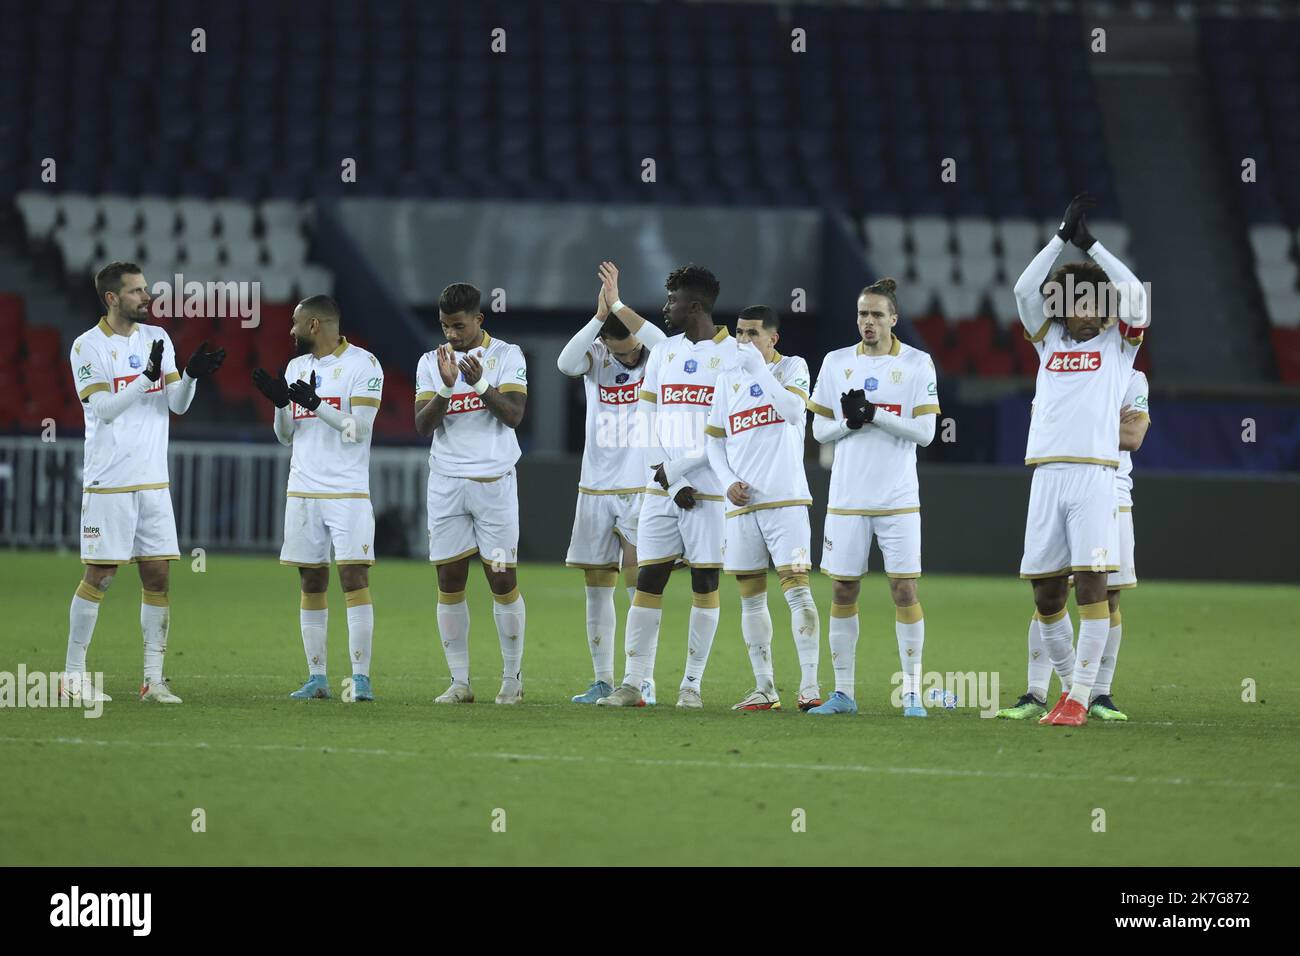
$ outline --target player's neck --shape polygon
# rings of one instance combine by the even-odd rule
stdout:
[[[484,344],[484,332],[480,328],[480,331],[473,342],[467,344],[464,348],[459,350],[466,353],[480,347]]]
[[[316,358],[320,359],[337,351],[341,342],[341,337],[336,335],[330,340],[323,340],[315,344],[311,354]]]
[[[862,343],[865,354],[872,356],[882,356],[890,353],[893,345],[893,337],[891,332],[888,337],[874,345],[868,342],[864,339]]]
[[[688,324],[684,332],[686,339],[694,343],[710,339],[716,334],[715,327],[711,315],[706,315],[696,319],[688,320]]]
[[[136,326],[135,322],[120,315],[114,312],[110,311],[106,317],[107,324],[115,333],[129,338],[134,331]]]

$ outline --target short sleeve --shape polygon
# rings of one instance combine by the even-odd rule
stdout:
[[[662,359],[662,342],[652,349],[647,363],[638,399],[657,405],[659,389],[660,367]]]
[[[75,390],[79,399],[84,402],[94,393],[100,391],[111,392],[111,379],[101,352],[89,340],[78,340],[71,349],[70,358]]]
[[[920,370],[919,374],[914,376],[914,391],[912,417],[916,418],[928,414],[940,414],[940,408],[937,392],[937,374],[932,359],[926,354],[918,364]]]
[[[840,405],[838,397],[833,395],[834,384],[830,381],[834,370],[831,366],[829,355],[820,370],[813,388],[812,396],[808,403],[809,409],[819,416],[831,419],[837,419]]]
[[[810,373],[806,361],[800,357],[796,357],[792,364],[794,365],[793,371],[784,384],[787,389],[797,393],[807,402],[810,397],[811,389]]]
[[[174,345],[165,329],[159,329],[164,345],[164,349],[162,361],[162,369],[164,382],[169,385],[179,382],[181,377],[178,367]]]
[[[383,373],[376,358],[372,354],[367,360],[356,364],[349,399],[352,407],[370,407],[379,408],[381,399],[383,384]]]
[[[417,364],[416,377],[416,388],[415,401],[419,402],[431,400],[435,397],[440,379],[431,357],[432,353],[427,353],[422,356]]]
[[[498,390],[503,393],[517,392],[527,394],[527,374],[525,358],[521,349],[516,345],[510,345],[502,359],[502,365],[499,378]]]
[[[725,404],[725,386],[728,382],[727,373],[722,373],[716,380],[709,412],[704,431],[709,437],[726,438],[725,423],[726,419]]]
[[[1144,373],[1136,371],[1130,376],[1129,383],[1122,404],[1149,415],[1149,385]]]

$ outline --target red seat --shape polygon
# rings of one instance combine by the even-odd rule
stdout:
[[[27,329],[25,336],[28,358],[30,362],[42,364],[46,362],[57,362],[62,356],[62,346],[60,333],[56,328],[44,326]]]
[[[937,314],[932,314],[913,320],[913,325],[922,339],[926,349],[932,353],[938,350],[944,345],[948,330],[947,325],[943,317]]]
[[[0,293],[0,336],[18,336],[25,322],[25,303],[23,297],[10,293]]]
[[[1015,371],[1015,359],[1012,353],[1002,350],[991,350],[976,358],[976,371],[980,376],[989,377],[1010,377]]]
[[[978,359],[992,348],[996,328],[992,318],[981,316],[963,320],[957,323],[955,328],[956,338],[959,345],[964,351]]]

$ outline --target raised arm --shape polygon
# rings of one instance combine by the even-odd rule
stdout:
[[[557,366],[560,372],[570,377],[580,377],[592,369],[593,359],[589,350],[609,313],[603,290],[598,294],[596,313],[564,346],[557,360]]]
[[[601,263],[598,269],[598,275],[602,283],[602,295],[611,313],[621,321],[633,336],[649,349],[666,339],[666,333],[653,324],[648,322],[630,307],[623,303],[619,295],[618,282],[618,270],[614,263],[607,261]]]

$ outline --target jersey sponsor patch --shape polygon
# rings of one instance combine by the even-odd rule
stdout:
[[[1100,351],[1091,351],[1087,352],[1053,352],[1046,364],[1046,370],[1053,372],[1088,372],[1097,371],[1101,368],[1102,360]]]
[[[113,381],[113,389],[114,393],[120,392],[131,384],[139,375],[124,376],[115,377]],[[146,394],[156,393],[163,389],[163,379],[161,375],[158,381],[146,390]]]
[[[293,420],[312,419],[319,417],[314,412],[301,407],[295,403],[291,403],[293,410]],[[337,410],[341,410],[341,398],[332,396],[321,396],[322,402],[327,403]]]
[[[638,390],[643,380],[636,381],[616,386],[599,385],[599,400],[602,404],[621,405],[635,403],[638,399]]]
[[[729,417],[730,433],[734,435],[750,429],[767,425],[781,423],[785,421],[777,412],[773,406],[769,404],[755,409],[732,413]]]
[[[888,403],[872,403],[876,407],[885,411],[890,412],[901,417],[901,405]]]
[[[483,410],[487,408],[481,397],[475,392],[455,394],[449,399],[447,410],[445,414],[450,415]]]
[[[661,404],[688,404],[708,407],[712,404],[714,389],[713,385],[676,384],[664,384],[661,390]]]

